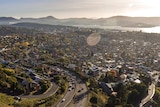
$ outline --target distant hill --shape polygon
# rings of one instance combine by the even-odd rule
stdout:
[[[10,24],[26,22],[33,23],[45,24],[54,25],[65,25],[69,26],[76,25],[92,25],[109,26],[114,26],[131,27],[149,27],[160,26],[160,17],[136,17],[120,16],[115,16],[107,18],[92,19],[88,18],[75,18],[59,19],[52,16],[46,16],[48,17],[36,18],[23,18],[17,19],[10,17],[0,17],[0,24]]]
[[[43,29],[56,28],[60,28],[65,27],[67,26],[58,25],[54,25],[44,24],[34,23],[26,22],[22,22],[20,23],[12,24],[13,27],[21,27],[35,29]]]
[[[56,32],[57,34],[57,30],[59,34],[62,30],[62,32],[67,31],[67,29],[73,28],[71,29],[77,28],[75,27],[70,26],[56,25],[42,24],[37,23],[23,22],[22,23],[18,23],[10,25],[13,27],[20,28],[22,28],[33,29],[37,31],[49,33],[55,33]]]
[[[0,17],[0,24],[10,24],[12,22],[18,21],[18,20],[12,17]]]

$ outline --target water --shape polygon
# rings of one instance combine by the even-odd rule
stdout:
[[[146,28],[141,28],[143,32],[152,33],[160,33],[160,26],[156,26],[158,27]]]
[[[109,29],[113,29],[127,31],[140,31],[148,33],[160,33],[160,26],[153,27],[143,28],[137,28],[139,27],[136,28],[132,27],[128,27],[114,26],[107,26],[93,25],[74,25],[78,27],[92,28],[96,28]]]
[[[121,27],[117,26],[119,27],[113,27],[109,29],[115,29],[127,31],[140,31],[148,33],[160,33],[160,26],[153,27],[145,28],[140,28],[126,27]],[[104,28],[107,29],[107,27]]]

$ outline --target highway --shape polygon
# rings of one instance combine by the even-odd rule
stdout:
[[[83,81],[78,80],[76,93],[74,99],[72,101],[67,107],[86,107],[87,101],[88,91],[86,86],[85,83],[81,82]]]
[[[66,92],[64,96],[54,105],[51,107],[67,107],[68,105],[70,106],[71,105],[71,106],[72,107],[85,107],[87,102],[87,99],[88,91],[86,86],[85,83],[82,82],[79,77],[75,76],[76,74],[69,71],[67,71],[65,75],[68,75],[69,80],[69,84],[73,84],[72,85],[68,87]],[[25,95],[19,96],[22,98],[45,98],[54,94],[55,94],[58,89],[58,85],[53,82],[52,82],[51,86],[45,93],[38,95]],[[70,102],[72,101],[73,103],[70,103]],[[76,93],[76,97],[75,95]]]
[[[75,89],[69,90],[69,88],[63,98],[61,98],[56,106],[57,107],[66,107],[72,100],[74,96],[76,89],[76,85],[75,83],[72,87]],[[62,101],[62,99],[65,99],[65,101]],[[53,107],[54,107],[54,106],[53,105]]]

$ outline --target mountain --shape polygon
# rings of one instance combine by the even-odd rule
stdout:
[[[160,24],[160,17],[135,17],[121,16],[115,16],[108,18],[107,22],[111,22],[110,23],[112,22],[112,25],[115,24],[119,26],[128,27],[148,27],[159,26]]]
[[[60,28],[65,27],[67,26],[55,25],[44,24],[34,23],[27,22],[24,22],[20,23],[13,24],[10,26],[17,27],[21,27],[22,29],[22,27],[26,28],[35,29],[42,29],[40,30],[44,29],[48,29],[57,28],[59,27]]]
[[[10,24],[10,22],[14,22],[18,20],[12,17],[0,17],[0,24]]]
[[[59,19],[52,16],[46,16],[48,17],[36,18],[23,18],[17,19],[10,17],[0,17],[0,24],[7,24],[27,22],[32,23],[46,24],[53,25],[65,25],[69,26],[76,25],[92,25],[109,26],[114,26],[131,27],[149,27],[160,26],[160,17],[136,17],[120,16],[115,16],[107,18],[92,19],[88,18],[75,18]]]
[[[50,16],[46,16],[48,17],[36,18],[20,18],[18,22],[18,23],[27,22],[33,23],[46,24],[51,24],[52,25],[59,24],[59,19],[54,18],[56,17]]]

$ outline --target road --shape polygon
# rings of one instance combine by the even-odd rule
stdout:
[[[31,52],[31,48],[29,49],[25,52],[26,56],[27,59],[31,59],[29,55],[27,55]]]
[[[2,48],[4,49],[0,50],[0,52],[4,52],[5,51],[10,50],[10,48]]]
[[[139,106],[142,107],[143,107],[143,105],[147,103],[147,102],[151,100],[155,93],[155,84],[152,83],[149,87],[148,90],[148,96],[142,100]]]
[[[77,84],[77,87],[76,94],[73,100],[72,101],[67,107],[86,107],[87,102],[87,98],[88,94],[87,88],[85,84],[84,82],[83,84],[83,82],[79,80]]]
[[[72,85],[74,86],[71,86],[75,88],[69,91],[70,90],[68,90],[63,98],[59,100],[58,105],[57,103],[56,107],[65,107],[70,103],[74,96],[76,89],[76,84]],[[65,100],[63,103],[62,99],[66,99]]]
[[[151,74],[152,80],[153,80],[151,85],[150,85],[148,89],[148,93],[147,97],[144,98],[139,105],[139,107],[143,107],[143,105],[144,105],[149,101],[151,100],[155,93],[155,83],[156,85],[159,77],[159,73],[155,72],[156,73],[158,74],[154,75],[154,71],[152,75]]]
[[[55,94],[58,89],[58,85],[52,82],[52,83],[51,87],[47,90],[48,91],[44,93],[39,95],[23,95],[19,97],[23,98],[45,98],[50,96],[54,94]]]

